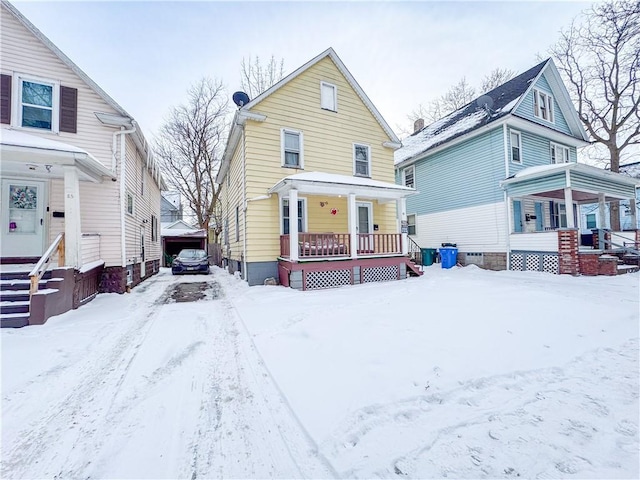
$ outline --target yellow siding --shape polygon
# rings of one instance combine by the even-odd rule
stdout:
[[[10,13],[4,8],[0,8],[0,40],[2,47],[1,73],[12,75],[18,73],[47,79],[78,90],[78,104],[77,133],[60,132],[56,134],[26,128],[25,133],[71,144],[86,150],[110,170],[114,153],[118,162],[118,174],[121,170],[118,150],[112,152],[112,135],[117,129],[101,125],[94,112],[118,113],[81,79],[46,46],[29,31]],[[120,179],[116,183],[106,179],[100,184],[80,182],[81,229],[83,233],[100,233],[100,255],[108,267],[121,265],[121,218]],[[134,231],[143,218],[148,219],[146,253],[147,260],[160,258],[160,241],[151,243],[150,216],[153,211],[159,220],[160,194],[158,185],[147,172],[145,198],[136,199],[136,204],[139,208],[139,214],[127,220],[127,258],[139,256],[139,236],[134,238]],[[64,231],[64,218],[52,218],[51,211],[64,211],[63,180],[50,180],[49,185],[49,215],[47,220],[50,242],[59,233]],[[127,145],[127,185],[135,193],[140,174],[140,158],[135,159],[135,147],[129,139]],[[17,120],[16,110],[12,108],[13,122]]]
[[[381,144],[390,140],[378,122],[328,56],[315,65],[256,105],[252,110],[268,116],[264,122],[247,121],[245,126],[247,198],[259,197],[282,178],[303,171],[281,166],[281,128],[289,128],[303,132],[304,172],[318,171],[353,176],[353,143],[370,145],[372,179],[394,184],[393,150]],[[247,261],[273,261],[279,254],[280,218],[278,197],[251,202],[247,205]],[[311,197],[308,201],[308,229],[315,232],[347,232],[347,214],[346,199],[327,197]],[[395,203],[374,206],[373,222],[380,226],[380,233],[396,233]],[[337,113],[320,109],[320,81],[325,81],[337,86]],[[339,212],[334,218],[329,212],[332,205],[337,205]],[[319,201],[328,201],[330,206],[320,207]]]
[[[224,256],[234,260],[241,261],[243,252],[243,246],[244,226],[242,206],[243,197],[242,193],[243,189],[242,154],[243,145],[241,140],[232,159],[229,170],[221,187],[222,189],[220,196],[222,208],[223,234],[220,242],[222,246]],[[239,240],[236,240],[236,208],[239,208],[240,217]],[[224,225],[228,225],[228,243],[225,243],[224,229]],[[227,177],[229,177],[229,186],[227,183]]]

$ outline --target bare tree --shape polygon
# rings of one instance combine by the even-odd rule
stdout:
[[[261,94],[284,77],[284,58],[277,62],[273,54],[266,65],[262,64],[258,55],[253,61],[250,55],[247,61],[243,58],[241,65],[241,86],[244,92],[248,94],[250,99],[252,99]]]
[[[195,217],[199,227],[209,232],[209,227],[213,225],[216,238],[220,231],[221,225],[219,221],[214,222],[219,190],[214,181],[218,170],[223,148],[223,140],[227,125],[225,120],[228,107],[227,93],[219,80],[203,78],[189,89],[186,103],[172,108],[166,120],[155,139],[154,151],[162,167],[165,179],[172,190],[178,191]]]
[[[428,125],[434,122],[466,105],[474,99],[477,95],[476,89],[469,84],[464,76],[455,84],[450,87],[445,94],[425,104],[419,104],[417,108],[408,115],[408,119],[413,123],[418,119],[424,119]],[[508,69],[496,68],[482,79],[480,91],[487,92],[507,81],[514,76],[514,72]],[[412,133],[406,131],[400,127],[401,134]]]
[[[640,3],[636,0],[610,1],[598,3],[582,14],[581,18],[573,22],[569,28],[561,32],[560,40],[551,48],[551,52],[557,60],[559,68],[565,77],[583,123],[596,144],[602,145],[606,151],[610,170],[617,173],[624,154],[640,144],[640,87],[638,80],[640,61]],[[613,230],[620,229],[619,202],[611,202],[610,207],[610,225]]]
[[[502,69],[498,67],[484,77],[481,83],[480,90],[484,93],[488,92],[501,85],[509,80],[515,76],[515,72],[509,69]]]

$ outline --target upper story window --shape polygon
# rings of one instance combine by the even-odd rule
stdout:
[[[533,90],[534,102],[534,115],[539,118],[554,123],[554,106],[553,97],[549,94],[536,89]]]
[[[415,167],[416,166],[412,165],[403,169],[403,182],[404,186],[415,188]]]
[[[511,154],[511,161],[515,163],[522,163],[522,153],[521,136],[520,132],[512,130],[510,132]]]
[[[568,147],[562,145],[551,143],[550,146],[551,159],[551,163],[555,164],[562,163],[570,163],[570,151]]]
[[[286,129],[281,129],[281,140],[282,156],[281,163],[283,167],[300,168],[304,168],[303,157],[303,137],[302,132]]]
[[[323,109],[330,110],[336,112],[337,110],[337,87],[334,85],[325,82],[321,82],[321,108]]]
[[[133,215],[134,211],[134,199],[133,195],[129,192],[127,192],[126,195],[126,210],[127,214],[132,215]]]
[[[354,144],[354,175],[358,176],[371,177],[371,163],[370,148],[368,145],[358,144]]]
[[[47,82],[33,80],[24,78],[20,78],[19,86],[20,90],[19,99],[19,125],[23,127],[35,128],[52,131],[56,131],[57,109],[57,98],[55,84]]]

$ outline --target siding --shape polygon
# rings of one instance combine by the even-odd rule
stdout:
[[[537,193],[551,191],[565,188],[566,182],[566,175],[564,171],[552,175],[542,178],[536,178],[525,181],[523,181],[516,185],[508,185],[507,190],[510,196],[514,198]]]
[[[510,234],[510,247],[512,251],[524,250],[525,251],[533,251],[556,252],[558,251],[558,231],[552,231],[550,232],[515,234]]]
[[[78,90],[78,104],[77,133],[60,133],[54,134],[33,129],[23,129],[26,133],[74,145],[86,150],[107,168],[111,168],[113,154],[119,160],[118,152],[112,152],[112,135],[116,129],[102,125],[95,116],[94,112],[118,113],[86,84],[46,46],[35,37],[10,13],[4,8],[0,8],[0,40],[2,47],[2,74],[20,73],[44,78]],[[121,203],[120,198],[120,181],[105,180],[102,184],[80,182],[81,232],[86,233],[100,233],[100,254],[107,267],[121,265],[120,222]],[[133,223],[147,218],[148,241],[151,242],[150,217],[152,211],[159,219],[159,188],[149,174],[146,184],[148,198],[136,203],[140,208],[140,215],[127,224],[127,258],[139,255],[139,240],[136,255],[132,238]],[[50,242],[59,233],[64,231],[64,218],[52,218],[51,211],[64,211],[63,180],[57,179],[49,181],[49,215],[47,219]],[[147,259],[157,259],[160,255],[160,241],[147,245]],[[12,108],[12,122],[17,122],[17,110]],[[128,149],[134,148],[132,141],[128,139]],[[127,178],[127,185],[137,180]],[[127,165],[128,172],[136,167]],[[128,156],[128,163],[136,161]],[[120,173],[120,165],[116,165]]]
[[[268,117],[264,122],[247,121],[245,128],[247,165],[246,170],[247,199],[265,195],[268,189],[284,177],[302,171],[281,166],[281,128],[289,128],[303,132],[304,171],[320,171],[353,176],[353,143],[369,144],[371,151],[371,171],[373,179],[394,183],[393,151],[381,145],[389,140],[382,128],[328,56],[251,109]],[[256,262],[274,260],[279,253],[280,218],[278,197],[273,197],[267,200],[249,202],[247,206],[247,261]],[[308,202],[309,230],[321,229],[320,232],[337,231],[347,231],[346,222],[347,215],[346,202],[336,197],[328,197],[329,204],[344,205],[334,219],[328,218],[330,207],[319,207],[320,197]],[[381,232],[396,232],[395,203],[374,206],[374,223],[378,223]],[[325,81],[337,86],[338,112],[327,111],[320,108],[320,81]]]
[[[506,252],[506,239],[505,235],[506,229],[504,202],[501,202],[421,215],[416,216],[416,235],[412,237],[422,248],[439,248],[443,242],[456,243],[460,252]]]
[[[228,175],[230,182],[227,186],[227,178],[224,179],[219,197],[222,210],[223,233],[220,242],[223,247],[223,256],[227,257],[234,260],[241,261],[243,252],[244,220],[244,213],[242,210],[243,191],[242,170],[242,161],[243,141],[241,140],[233,156],[229,169]],[[241,218],[240,231],[240,239],[236,242],[236,207],[240,207]],[[229,243],[225,245],[224,228],[228,224],[228,237]]]
[[[572,135],[565,118],[556,101],[556,96],[549,85],[544,74],[538,79],[534,87],[546,93],[551,94],[554,98],[554,123],[549,122],[535,116],[534,111],[533,89],[529,91],[515,112],[515,114],[534,122],[562,132],[569,135]]]
[[[604,190],[608,193],[615,194],[627,199],[631,199],[636,197],[636,188],[632,185],[620,185],[606,179],[601,178],[597,180],[578,172],[571,172],[571,185],[575,190],[583,189],[596,192]]]
[[[416,163],[415,176],[415,187],[420,193],[407,198],[407,213],[421,215],[442,212],[502,201],[503,194],[498,183],[505,178],[503,138],[503,128],[499,127],[462,143],[436,153]],[[454,223],[460,219],[452,219]]]
[[[521,135],[522,150],[521,154],[522,164],[518,164],[513,162],[509,162],[509,175],[512,175],[526,168],[535,166],[548,165],[552,164],[551,157],[551,142],[548,138],[520,129],[513,129],[519,131]],[[567,146],[569,150],[570,161],[575,163],[577,160],[576,148]],[[511,148],[511,135],[508,134],[509,152]]]

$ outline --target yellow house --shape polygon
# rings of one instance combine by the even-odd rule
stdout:
[[[300,289],[311,289],[366,282],[405,278],[408,272],[420,273],[408,256],[405,198],[416,190],[394,183],[394,151],[401,146],[400,141],[339,58],[333,49],[329,48],[251,101],[243,95],[233,95],[238,104],[217,180],[221,187],[220,200],[222,209],[223,229],[221,240],[223,255],[230,272],[239,272],[250,285],[262,284],[269,277],[284,285]]]

